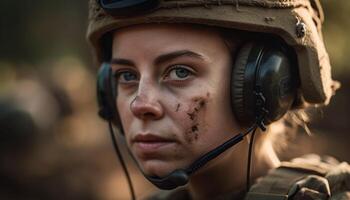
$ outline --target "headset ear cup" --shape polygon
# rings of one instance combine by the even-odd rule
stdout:
[[[99,70],[97,78],[97,97],[99,109],[98,113],[101,118],[105,120],[113,122],[118,128],[120,132],[120,133],[124,135],[124,132],[120,118],[116,105],[117,90],[115,80],[112,73],[112,70],[109,63],[102,63],[102,64]]]
[[[231,97],[232,109],[235,116],[240,125],[246,127],[250,126],[264,115],[263,119],[263,123],[267,125],[281,118],[290,108],[296,95],[296,84],[297,76],[295,70],[298,67],[292,66],[293,57],[284,44],[273,40],[269,40],[265,43],[259,42],[251,42],[244,45],[241,49],[237,56],[232,70],[231,89]]]
[[[99,109],[98,113],[100,117],[106,120],[112,120],[115,116],[116,110],[114,102],[115,97],[114,97],[113,93],[114,87],[112,75],[112,71],[110,65],[107,63],[102,63],[102,64],[99,70],[97,78],[97,97]]]
[[[252,48],[253,48],[253,44],[252,43],[248,43],[243,46],[240,50],[235,59],[235,60],[231,75],[231,101],[232,109],[237,121],[242,125],[246,125],[250,123],[253,119],[247,115],[247,106],[254,106],[252,105],[247,105],[247,100],[244,94],[244,90],[246,78],[246,70],[248,59],[249,56]]]
[[[269,44],[265,44],[262,55],[260,59],[257,74],[256,83],[261,89],[261,91],[266,100],[265,107],[268,111],[268,112],[264,120],[264,124],[269,124],[282,118],[286,112],[290,109],[296,97],[297,93],[297,84],[298,80],[296,63],[293,56],[292,52],[288,51],[286,45],[280,43],[274,42]]]

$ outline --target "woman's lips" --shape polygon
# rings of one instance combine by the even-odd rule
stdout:
[[[170,142],[139,142],[135,144],[137,145],[137,147],[144,151],[150,151],[155,150],[166,145],[171,144]]]
[[[173,139],[166,138],[158,136],[151,134],[139,134],[135,137],[133,138],[132,143],[134,144],[138,151],[145,154],[154,153],[161,149],[164,150],[164,148],[169,147],[177,142]]]

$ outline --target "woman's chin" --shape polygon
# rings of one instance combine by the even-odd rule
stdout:
[[[158,160],[148,160],[150,161],[145,161],[140,165],[144,174],[148,175],[149,176],[153,176],[162,177],[166,176],[172,172],[176,169],[178,169],[174,163]]]

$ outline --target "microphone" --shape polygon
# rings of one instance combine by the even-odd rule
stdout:
[[[236,135],[217,147],[202,156],[192,163],[188,168],[184,169],[177,169],[172,172],[164,177],[150,176],[144,175],[148,180],[159,188],[165,190],[171,190],[183,185],[187,184],[189,180],[189,176],[195,172],[209,162],[230,148],[242,141],[244,137],[252,131],[254,131],[258,126],[254,123],[246,132],[240,133]]]

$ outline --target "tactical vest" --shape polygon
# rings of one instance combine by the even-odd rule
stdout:
[[[272,170],[265,176],[258,179],[256,184],[251,187],[244,200],[324,200],[343,200],[350,199],[350,166],[344,162],[339,164],[334,158],[321,157],[314,155],[308,155],[303,157],[295,159],[289,162],[282,162],[281,166]]]
[[[246,194],[244,200],[350,200],[350,167],[346,162],[340,163],[333,158],[329,157],[320,157],[316,155],[308,155],[294,159],[288,162],[282,162],[280,167],[273,169],[265,176],[259,178]],[[151,197],[144,198],[148,200],[191,200],[191,196],[186,188],[179,188],[173,191],[163,191]],[[236,195],[241,192],[234,192],[231,194],[225,194],[213,199],[216,200],[239,200],[244,199],[236,196],[243,196],[245,195]]]

